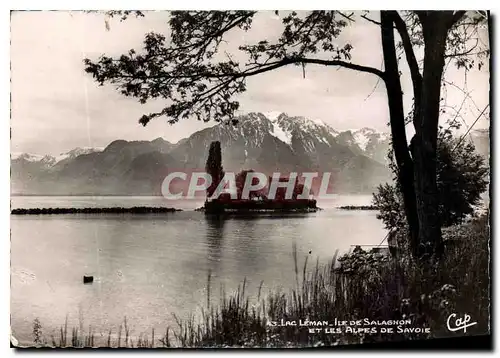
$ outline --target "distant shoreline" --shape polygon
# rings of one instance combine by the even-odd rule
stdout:
[[[162,195],[158,195],[132,194],[12,194],[9,196],[14,197],[163,197]]]
[[[110,214],[121,213],[148,214],[153,213],[168,213],[182,211],[181,209],[162,207],[129,207],[131,208],[119,207],[96,208],[90,207],[92,208],[34,208],[26,209],[22,208],[18,209],[13,209],[11,212],[12,215],[42,215],[65,214],[105,214],[112,213]]]

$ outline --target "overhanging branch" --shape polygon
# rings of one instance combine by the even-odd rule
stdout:
[[[372,67],[355,64],[339,60],[326,60],[310,58],[298,58],[293,60],[293,63],[305,63],[316,64],[328,66],[338,66],[350,69],[373,74],[378,76],[383,79],[384,77],[384,72],[378,69]]]
[[[339,60],[327,60],[311,58],[297,57],[292,58],[285,58],[281,60],[270,63],[264,66],[255,66],[245,71],[226,76],[230,78],[223,83],[226,84],[240,78],[250,77],[267,72],[292,64],[315,64],[329,66],[337,66],[368,73],[376,75],[383,79],[385,75],[383,71],[372,67],[355,64]]]
[[[166,114],[174,118],[171,123],[176,122],[181,116],[185,116],[182,112],[188,111],[197,106],[203,106],[217,96],[221,96],[225,98],[224,94],[231,96],[239,91],[232,86],[238,82],[250,77],[267,72],[272,71],[291,64],[314,64],[328,66],[337,66],[376,75],[385,81],[385,72],[375,68],[351,63],[336,59],[329,60],[313,58],[297,57],[289,58],[286,57],[271,63],[257,64],[240,72],[226,73],[204,73],[202,77],[217,79],[217,81],[204,91],[196,94],[192,99],[175,100],[177,108],[175,109],[176,113],[173,115],[167,113],[173,109],[166,108],[160,112],[144,116],[140,119],[140,123],[145,125],[154,117]],[[167,74],[165,78],[176,80],[175,75]],[[194,73],[193,78],[199,78],[200,74]],[[154,80],[159,80],[159,77],[155,77]],[[181,77],[185,80],[185,75]],[[183,102],[183,105],[178,104]]]

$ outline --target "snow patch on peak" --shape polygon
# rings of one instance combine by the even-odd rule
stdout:
[[[381,141],[385,141],[390,139],[391,135],[392,134],[384,132],[379,134],[379,138]]]
[[[358,131],[358,132],[367,133],[375,133],[376,131],[374,129],[366,127],[364,127],[359,130]]]
[[[277,111],[269,111],[271,112],[262,113],[271,121],[276,121],[283,112]]]
[[[14,152],[12,153],[11,154],[11,159],[14,160],[18,159],[22,159],[26,161],[33,162],[41,161],[46,156],[42,155],[28,153],[18,152]]]
[[[331,133],[333,134],[335,131],[330,126],[321,120],[317,118],[312,118],[314,119],[302,117],[296,117],[295,120],[302,124],[301,125],[310,130],[315,131],[319,129],[325,129]]]
[[[328,129],[330,133],[331,134],[335,137],[337,137],[340,133],[340,132],[336,130],[329,126],[327,126]]]
[[[258,112],[250,112],[249,114],[248,112],[247,118],[253,120],[261,120],[266,116],[262,113]],[[243,117],[245,117],[244,115]]]
[[[325,126],[326,124],[320,119],[316,118],[313,118],[309,120],[316,124],[321,126]]]
[[[365,127],[360,129],[353,129],[345,131],[344,133],[352,135],[355,144],[357,144],[360,149],[364,151],[367,150],[368,143],[375,141],[375,143],[384,142],[390,139],[390,134],[385,132],[380,132],[371,128]]]
[[[272,123],[272,135],[288,145],[291,145],[292,140],[292,136],[290,132],[288,131],[283,130],[277,123],[273,122]]]
[[[56,159],[52,156],[50,155],[46,155],[41,159],[40,163],[41,162],[47,165],[51,166],[55,164],[56,163]]]
[[[356,132],[355,132],[353,136],[355,140],[355,141],[358,145],[363,151],[367,149],[366,148],[370,140],[370,139],[366,134],[366,132],[360,131]]]
[[[56,162],[59,162],[65,159],[70,158],[72,159],[77,157],[78,156],[86,154],[94,153],[95,152],[99,152],[103,151],[103,148],[85,147],[77,147],[68,152],[64,153],[62,153],[58,156],[56,158]]]

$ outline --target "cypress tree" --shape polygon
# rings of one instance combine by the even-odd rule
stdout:
[[[211,185],[207,189],[207,198],[212,196],[217,187],[224,176],[224,172],[223,170],[222,163],[221,146],[219,141],[215,141],[211,143],[205,169],[207,173],[211,176],[212,180]]]

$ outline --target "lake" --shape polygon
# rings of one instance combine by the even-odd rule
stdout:
[[[328,202],[318,203],[324,210],[314,213],[231,218],[224,220],[209,219],[203,213],[193,211],[203,203],[191,201],[170,202],[160,197],[12,197],[11,208],[57,207],[166,206],[180,208],[182,212],[163,214],[90,214],[23,216],[11,216],[11,326],[14,336],[22,343],[30,343],[32,339],[32,325],[35,318],[40,319],[44,336],[57,335],[67,316],[69,327],[83,326],[87,331],[90,324],[97,332],[107,335],[109,329],[116,333],[125,316],[134,337],[154,327],[157,336],[164,332],[167,326],[176,327],[172,313],[186,319],[191,312],[197,314],[207,301],[207,275],[211,271],[211,302],[218,301],[221,286],[230,294],[246,277],[248,294],[255,295],[262,280],[262,293],[280,287],[284,290],[294,286],[295,278],[292,246],[296,244],[301,266],[307,254],[312,267],[317,259],[322,263],[328,262],[337,250],[348,251],[351,245],[378,245],[387,233],[373,211],[344,211],[335,208],[344,205],[369,205],[371,196],[355,196],[339,196]],[[82,275],[94,275],[96,281],[89,285],[82,284]]]

